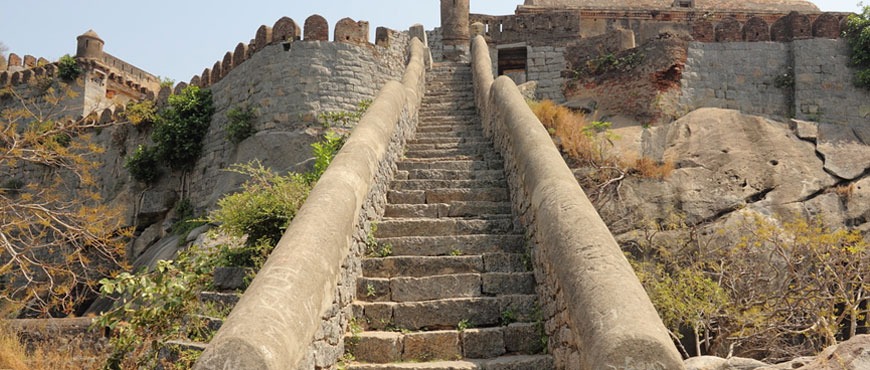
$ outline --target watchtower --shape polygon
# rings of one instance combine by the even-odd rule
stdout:
[[[441,21],[442,41],[444,48],[444,58],[450,60],[458,61],[467,59],[470,43],[469,17],[470,9],[469,0],[441,0]]]
[[[92,30],[90,30],[85,33],[77,37],[77,48],[76,57],[80,58],[95,59],[103,59],[103,51],[104,41]]]

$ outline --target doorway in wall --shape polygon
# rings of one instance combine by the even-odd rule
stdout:
[[[522,47],[518,47],[498,49],[498,75],[506,75],[512,79],[515,83],[520,84],[527,82],[527,47],[523,46]]]

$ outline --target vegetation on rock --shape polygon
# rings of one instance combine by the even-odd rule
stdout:
[[[83,72],[77,61],[68,54],[61,57],[58,62],[58,77],[65,81],[73,81],[79,77]]]
[[[856,76],[856,85],[870,90],[870,6],[863,6],[863,11],[859,14],[853,14],[849,16],[846,22],[846,28],[843,33],[851,49],[851,60],[853,65],[859,69]]]
[[[210,90],[188,85],[179,95],[170,95],[167,108],[155,113],[153,104],[143,102],[128,105],[127,117],[135,124],[151,122],[155,123],[152,139],[155,143],[154,147],[141,146],[130,156],[125,159],[125,166],[137,180],[149,184],[155,182],[161,175],[160,167],[164,163],[174,170],[190,170],[201,153],[205,136],[207,134],[214,108]]]
[[[225,127],[227,139],[232,143],[237,144],[241,142],[256,133],[254,126],[254,121],[256,118],[256,113],[251,107],[242,108],[236,107],[228,111],[226,115],[228,121]]]
[[[226,196],[218,202],[218,209],[210,214],[206,221],[219,225],[217,232],[232,238],[233,242],[209,248],[195,246],[183,251],[172,261],[160,261],[155,270],[120,274],[116,278],[101,280],[103,295],[118,300],[116,307],[100,317],[98,325],[113,329],[115,334],[111,340],[113,350],[106,367],[110,369],[122,369],[142,367],[152,368],[161,361],[159,354],[171,345],[166,342],[173,339],[202,342],[209,342],[214,332],[206,328],[207,317],[223,318],[228,314],[227,309],[200,304],[197,293],[211,289],[214,268],[225,266],[249,268],[256,272],[265,261],[307,197],[312,183],[317,181],[323,170],[317,170],[313,173],[279,175],[256,162],[233,166],[229,170],[250,177],[240,192]],[[340,148],[345,138],[331,132],[320,142],[312,145],[317,162],[327,166]],[[173,368],[190,368],[198,357],[198,353],[190,353],[181,360],[172,364]]]
[[[670,162],[659,162],[647,157],[619,158],[610,151],[615,134],[610,130],[611,122],[591,120],[585,115],[574,112],[549,100],[539,101],[530,101],[529,106],[553,138],[556,145],[573,166],[594,169],[582,184],[584,189],[591,192],[590,196],[596,197],[610,188],[618,185],[620,181],[631,175],[660,180],[666,178],[674,168],[674,164]]]

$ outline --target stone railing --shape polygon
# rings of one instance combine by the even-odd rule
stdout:
[[[196,369],[311,369],[332,367],[344,353],[342,339],[352,314],[350,305],[355,295],[355,279],[361,270],[360,265],[367,237],[371,232],[371,223],[377,220],[386,202],[386,193],[396,162],[401,156],[405,142],[413,136],[424,91],[424,45],[417,39],[411,42],[410,60],[401,83],[390,81],[382,89],[342,149],[318,182],[279,243],[196,365]]]
[[[580,187],[544,128],[529,108],[513,81],[503,75],[494,81],[488,47],[481,35],[473,40],[472,50],[475,96],[486,134],[492,137],[497,150],[503,155],[514,208],[530,239],[538,284],[538,290],[551,352],[555,358],[557,368],[604,369],[684,369],[681,358],[650,300],[610,232]]]

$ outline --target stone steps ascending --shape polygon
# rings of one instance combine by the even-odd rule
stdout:
[[[515,229],[503,161],[485,137],[475,111],[470,67],[466,64],[445,64],[436,65],[427,77],[427,90],[415,139],[409,142],[389,190],[383,220],[377,223],[376,244],[362,264],[362,277],[357,281],[356,300],[353,305],[355,331],[345,337],[350,369],[479,369],[494,370],[525,369],[546,370],[554,368],[552,356],[544,354],[545,343],[535,289],[536,283],[524,245],[522,230]]]

